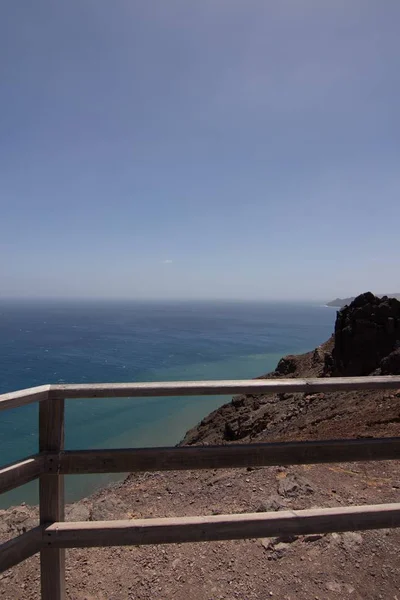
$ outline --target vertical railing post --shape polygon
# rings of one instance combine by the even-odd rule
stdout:
[[[49,398],[39,403],[39,452],[61,452],[64,447],[64,399],[52,399],[50,394]],[[65,550],[44,546],[40,553],[41,583],[41,600],[65,600]],[[58,474],[58,466],[55,465],[54,473],[48,472],[40,476],[39,487],[40,521],[41,525],[64,520],[64,476]]]

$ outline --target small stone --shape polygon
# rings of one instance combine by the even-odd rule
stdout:
[[[281,555],[289,548],[290,544],[291,543],[282,542],[278,542],[278,543],[274,545],[274,551],[280,554]]]
[[[349,595],[353,594],[355,592],[355,588],[352,585],[348,584],[343,584],[343,585],[345,589]]]
[[[261,541],[261,545],[265,548],[263,549],[269,550],[273,545],[273,539],[269,538],[262,538]]]
[[[327,590],[337,592],[341,592],[342,587],[340,583],[335,581],[329,581],[331,582],[327,582],[326,585]]]
[[[268,558],[268,560],[276,560],[282,558],[289,547],[291,542],[295,540],[291,539],[290,541],[282,541],[286,538],[262,538],[261,543],[264,549],[272,552]]]
[[[278,495],[275,495],[271,496],[265,500],[260,502],[260,503],[256,509],[256,512],[269,512],[281,510],[284,506],[281,500]]]
[[[172,565],[171,565],[174,570],[178,565],[179,565],[181,561],[180,562],[180,558],[177,558],[173,560]]]

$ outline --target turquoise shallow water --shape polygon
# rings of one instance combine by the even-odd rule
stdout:
[[[152,303],[58,302],[12,303],[1,302],[0,307],[0,392],[51,382],[157,381],[251,378],[272,370],[283,355],[311,349],[329,337],[333,328],[335,310],[313,304],[210,303]],[[217,396],[211,397],[79,400],[71,400],[66,403],[66,448],[80,448],[175,445],[201,418],[231,398]],[[0,431],[1,465],[37,451],[37,405],[0,413]],[[66,487],[67,501],[75,500],[114,479],[107,475],[68,477]],[[34,482],[0,497],[1,508],[21,501],[37,503],[37,486]]]

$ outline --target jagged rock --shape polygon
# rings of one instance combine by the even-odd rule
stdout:
[[[331,352],[325,352],[324,357],[323,371],[322,375],[326,377],[327,376],[331,375],[334,369],[334,361],[333,356]]]
[[[314,364],[317,363],[321,362],[323,359],[324,354],[322,349],[321,346],[318,346],[314,351],[313,353],[312,360]]]
[[[278,363],[278,364],[276,368],[276,372],[282,375],[288,375],[294,373],[296,370],[296,362],[295,357],[291,356],[289,356],[282,358]]]
[[[312,494],[314,491],[310,483],[305,479],[301,477],[297,476],[289,476],[278,481],[278,492],[281,496],[294,498],[299,496],[304,495]]]
[[[239,437],[239,428],[238,423],[226,422],[225,421],[224,432],[224,440],[229,441],[233,441],[238,439]]]

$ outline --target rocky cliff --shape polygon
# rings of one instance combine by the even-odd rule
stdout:
[[[282,394],[254,396],[245,395],[234,397],[231,402],[217,409],[186,435],[182,444],[206,444],[246,440],[270,441],[274,440],[369,436],[374,435],[400,435],[399,394],[372,391],[323,394]],[[400,374],[400,301],[387,297],[379,298],[369,292],[359,296],[349,305],[338,312],[334,332],[329,340],[311,352],[301,355],[290,355],[280,360],[275,371],[260,377],[268,378],[351,376],[390,374]]]

